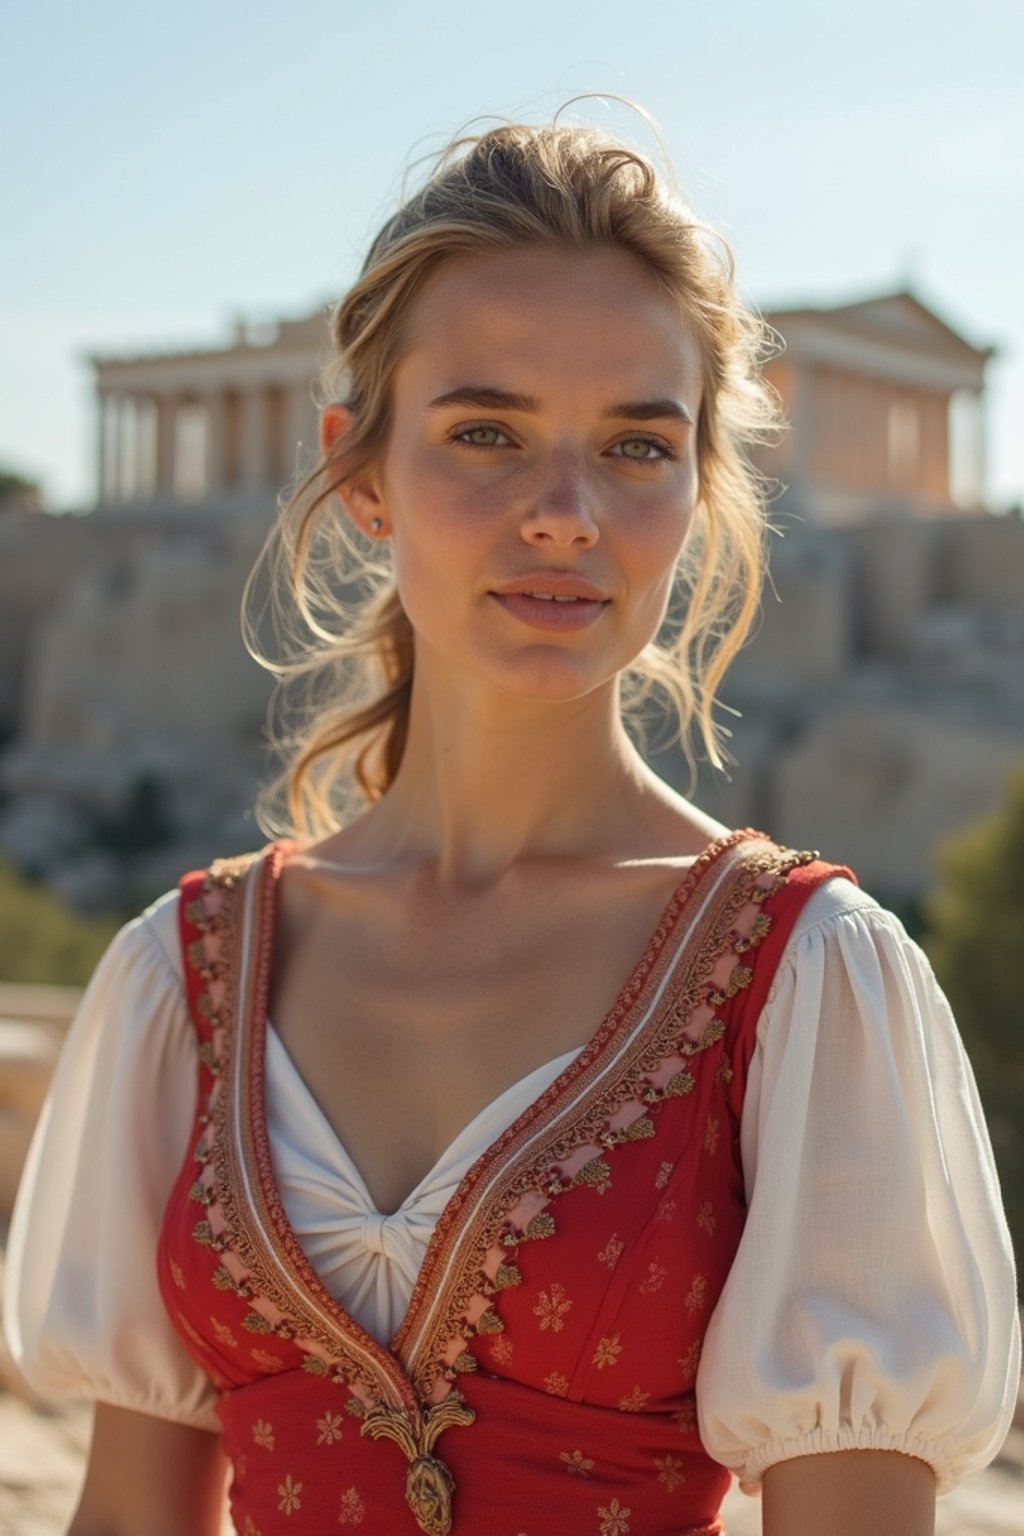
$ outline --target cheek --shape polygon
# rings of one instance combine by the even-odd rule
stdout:
[[[428,451],[403,455],[385,484],[386,498],[393,510],[397,538],[416,541],[430,551],[442,549],[449,553],[493,519],[495,497],[486,481],[471,479],[453,472],[452,467],[436,454]]]
[[[472,509],[467,507],[458,487],[428,463],[421,466],[409,464],[402,475],[396,475],[387,490],[392,513],[392,559],[398,593],[411,623],[424,637],[438,642],[478,580],[473,561],[477,544],[472,535]]]
[[[694,513],[693,498],[672,497],[660,505],[648,507],[643,516],[634,520],[629,531],[629,561],[638,586],[660,588],[671,584],[672,576],[692,528]]]

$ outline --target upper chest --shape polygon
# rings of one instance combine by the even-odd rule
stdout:
[[[280,885],[268,1012],[294,1063],[383,1211],[396,1208],[469,1122],[508,1088],[544,1063],[587,1042],[609,1012],[641,958],[685,869],[685,859],[673,864],[631,867],[583,882],[567,871],[485,896],[438,894],[394,884],[347,881],[286,870]]]

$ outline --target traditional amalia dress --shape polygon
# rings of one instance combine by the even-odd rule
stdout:
[[[34,1383],[221,1432],[232,1467],[230,1512],[241,1536],[313,1536],[340,1528],[489,1536],[713,1536],[732,1472],[751,1492],[772,1463],[835,1449],[897,1449],[931,1464],[940,1494],[994,1457],[1010,1423],[1021,1365],[1014,1268],[987,1131],[962,1043],[925,959],[896,921],[841,871],[747,829],[712,844],[685,875],[613,1007],[584,1048],[541,1066],[476,1117],[396,1214],[382,1215],[266,1018],[278,875],[296,844],[284,841],[192,874],[119,933],[96,971],[74,1023],[30,1155],[11,1231],[5,1323],[18,1363]]]

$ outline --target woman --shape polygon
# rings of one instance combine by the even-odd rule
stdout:
[[[775,424],[775,403],[757,371],[763,330],[736,300],[730,260],[637,154],[584,128],[508,126],[458,144],[383,230],[334,318],[318,468],[285,509],[275,532],[308,647],[285,671],[323,684],[286,776],[294,835],[190,876],[122,931],[101,963],[80,1008],[27,1169],[12,1235],[7,1330],[30,1380],[97,1399],[95,1436],[74,1536],[214,1533],[229,1467],[232,1517],[242,1536],[364,1525],[370,1531],[650,1536],[714,1531],[731,1471],[763,1496],[768,1536],[932,1531],[935,1495],[993,1457],[1008,1426],[1019,1370],[1013,1264],[985,1127],[960,1041],[924,957],[846,871],[712,821],[648,770],[623,727],[622,705],[660,683],[718,764],[713,694],[750,625],[760,586],[765,502],[742,448]],[[378,583],[354,619],[338,584],[367,566]],[[366,805],[355,818],[339,815],[346,765]],[[680,611],[668,645],[664,623],[675,591]]]

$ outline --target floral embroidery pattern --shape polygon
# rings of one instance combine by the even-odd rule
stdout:
[[[275,1439],[272,1425],[261,1418],[252,1427],[253,1441],[259,1446],[270,1451],[274,1451]]]
[[[685,1476],[681,1469],[683,1465],[682,1461],[669,1455],[662,1458],[655,1458],[655,1464],[658,1469],[658,1481],[665,1486],[670,1492],[686,1481]]]
[[[628,1521],[631,1512],[630,1508],[621,1506],[619,1500],[615,1497],[608,1506],[599,1506],[597,1512],[600,1521],[599,1536],[629,1536],[630,1528]]]
[[[293,1512],[301,1508],[300,1496],[303,1486],[302,1482],[295,1482],[289,1472],[282,1485],[278,1485],[277,1492],[279,1496],[279,1510],[286,1515],[290,1516]]]
[[[540,1291],[538,1303],[533,1307],[533,1312],[540,1320],[540,1331],[545,1331],[549,1328],[556,1334],[564,1328],[563,1316],[571,1309],[573,1302],[566,1297],[565,1288],[557,1282],[553,1282],[549,1291]]]
[[[490,1352],[494,1360],[501,1365],[507,1365],[511,1360],[514,1354],[514,1348],[513,1343],[505,1334],[497,1336],[491,1343]]]
[[[318,1431],[317,1445],[331,1445],[342,1439],[343,1425],[343,1419],[341,1414],[334,1414],[328,1411],[316,1421],[316,1427]]]
[[[618,1332],[613,1336],[602,1338],[599,1342],[595,1351],[592,1362],[599,1370],[615,1364],[622,1349],[621,1336]]]
[[[718,1146],[720,1125],[717,1117],[709,1116],[705,1126],[703,1141],[704,1150],[710,1155],[715,1155]]]
[[[599,1262],[605,1265],[610,1269],[614,1269],[624,1249],[624,1242],[614,1232],[597,1256]]]
[[[696,1314],[704,1303],[707,1286],[706,1277],[701,1273],[696,1273],[693,1278],[688,1292],[684,1302],[688,1313],[692,1316]]]
[[[647,1277],[639,1286],[640,1294],[652,1294],[659,1290],[669,1272],[667,1267],[655,1261],[649,1264]]]
[[[682,1404],[680,1408],[672,1414],[672,1420],[682,1434],[692,1433],[696,1428],[696,1410],[694,1400],[690,1398]]]
[[[659,1223],[668,1224],[674,1220],[677,1204],[676,1200],[667,1196],[659,1205],[655,1213],[655,1218]]]
[[[625,1412],[640,1412],[649,1400],[651,1393],[644,1391],[637,1385],[626,1395],[619,1399],[618,1408]]]
[[[262,1536],[262,1534],[256,1525],[252,1517],[247,1515],[245,1518],[242,1529],[242,1536]]]
[[[711,1200],[703,1200],[700,1204],[697,1219],[698,1225],[706,1232],[709,1237],[714,1235],[717,1227],[717,1221],[713,1213]]]
[[[587,1478],[594,1465],[594,1460],[585,1457],[580,1450],[576,1450],[571,1453],[564,1451],[560,1454],[560,1458],[569,1473],[583,1478]]]
[[[677,1362],[685,1379],[691,1380],[695,1377],[700,1358],[703,1340],[697,1339],[690,1344],[685,1353]]]
[[[211,1316],[210,1321],[212,1327],[218,1339],[221,1343],[233,1348],[238,1348],[237,1340],[230,1327]]]
[[[663,1161],[660,1165],[658,1172],[655,1178],[655,1188],[660,1190],[665,1188],[668,1182],[674,1167],[674,1162],[670,1161]]]
[[[341,1500],[341,1510],[339,1516],[339,1523],[343,1525],[350,1524],[354,1525],[362,1523],[365,1518],[366,1510],[365,1504],[355,1487],[350,1487],[343,1494]]]
[[[544,1380],[543,1384],[546,1392],[552,1395],[565,1397],[568,1392],[569,1383],[566,1377],[558,1372],[551,1372]]]
[[[286,1362],[279,1357],[261,1349],[252,1349],[249,1356],[265,1370],[276,1373],[286,1368]]]
[[[182,1270],[179,1264],[175,1261],[171,1261],[170,1268],[175,1285],[180,1289],[186,1289],[186,1281]]]

